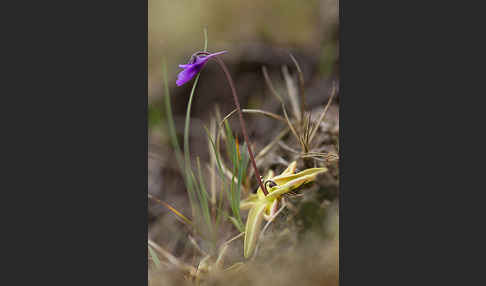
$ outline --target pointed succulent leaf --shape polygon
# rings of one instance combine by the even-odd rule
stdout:
[[[257,194],[251,194],[245,199],[240,201],[240,209],[243,210],[247,210],[251,208],[255,203],[259,201],[259,198]]]
[[[319,174],[327,171],[327,168],[311,168],[313,169],[308,169],[304,171],[300,172],[293,177],[291,181],[289,181],[283,185],[280,185],[271,192],[269,194],[266,198],[268,199],[277,198],[284,194],[289,192],[295,189],[304,184],[315,180],[316,176]]]
[[[293,161],[282,173],[282,174],[278,176],[285,175],[294,174],[296,169],[297,162],[295,161]]]
[[[323,172],[327,171],[327,168],[310,168],[295,174],[282,174],[278,176],[272,178],[272,180],[280,186],[281,186],[291,181],[306,175]],[[322,170],[325,169],[325,171]]]
[[[248,216],[245,230],[244,245],[244,257],[249,258],[253,252],[256,246],[257,239],[259,235],[264,212],[267,204],[265,200],[258,203],[253,206],[250,210]]]
[[[281,174],[275,177],[273,171],[269,171],[268,175],[265,177],[265,181],[270,179],[276,184],[268,189],[269,193],[266,197],[260,188],[258,188],[257,193],[251,195],[240,203],[240,208],[245,209],[250,208],[245,228],[244,249],[244,257],[249,258],[252,254],[255,248],[261,229],[261,224],[264,218],[269,219],[276,211],[278,207],[278,203],[282,195],[291,191],[299,187],[304,184],[315,180],[316,176],[321,173],[326,172],[328,169],[324,167],[322,168],[310,168],[295,174],[296,166],[296,162],[292,162]]]

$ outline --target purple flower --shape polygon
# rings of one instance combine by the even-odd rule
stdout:
[[[183,65],[179,65],[179,67],[185,69],[179,73],[178,76],[176,83],[179,87],[180,86],[191,80],[202,68],[204,65],[211,57],[219,55],[228,52],[226,51],[220,51],[222,52],[217,52],[212,54],[206,55],[198,55],[194,56],[189,60],[188,64]]]

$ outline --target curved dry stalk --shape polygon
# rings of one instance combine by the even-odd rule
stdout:
[[[281,116],[274,113],[258,109],[242,109],[241,111],[244,113],[255,114],[259,114],[264,115],[271,118],[284,122],[286,122],[286,120],[282,117]],[[223,125],[226,120],[227,120],[239,110],[235,109],[234,110],[224,117],[222,121],[218,124]]]
[[[258,161],[260,159],[264,156],[277,144],[278,144],[281,139],[289,132],[289,128],[286,127],[266,146],[258,153],[255,159]]]
[[[219,254],[216,260],[215,264],[222,266],[222,259],[230,243],[237,239],[241,237],[245,234],[245,232],[241,232],[241,233],[230,239],[222,244],[219,251]]]
[[[274,146],[280,142],[282,142],[280,140],[289,132],[289,128],[285,127],[276,137],[259,152],[255,158],[256,161],[258,161],[262,159]],[[248,176],[253,175],[252,171],[251,169]],[[281,163],[284,164],[285,166],[285,163]]]

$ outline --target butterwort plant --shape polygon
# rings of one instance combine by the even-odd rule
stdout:
[[[193,54],[187,64],[178,65],[183,69],[178,75],[176,82],[177,86],[181,86],[193,79],[196,75],[200,73],[205,64],[211,59],[215,59],[218,64],[222,69],[230,86],[235,104],[239,115],[239,120],[243,135],[250,157],[254,171],[255,176],[260,187],[265,196],[268,195],[268,191],[262,181],[262,177],[260,175],[254,158],[254,154],[251,147],[251,143],[248,137],[244,120],[242,114],[236,90],[231,76],[226,66],[223,61],[219,56],[228,52],[227,51],[223,51],[212,53],[200,51]]]
[[[252,254],[256,246],[257,240],[260,233],[260,227],[263,219],[271,221],[277,214],[278,206],[285,195],[297,189],[301,186],[315,180],[318,174],[329,171],[326,167],[320,168],[312,168],[297,172],[297,162],[293,161],[280,175],[275,176],[271,169],[267,174],[264,185],[269,184],[269,195],[264,195],[260,187],[255,194],[251,194],[244,200],[239,203],[242,210],[249,209],[247,221],[245,229],[244,246],[244,257],[249,258]]]

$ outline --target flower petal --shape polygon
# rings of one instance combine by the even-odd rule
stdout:
[[[191,67],[188,68],[182,71],[178,74],[178,78],[176,82],[177,85],[180,86],[191,80],[197,73],[198,72],[195,68]]]

